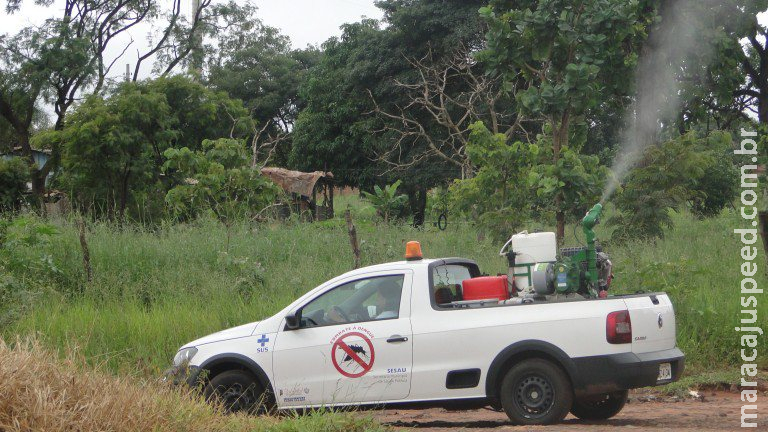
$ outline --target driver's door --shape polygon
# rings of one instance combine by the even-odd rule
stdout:
[[[302,327],[289,331],[282,326],[277,336],[273,356],[273,368],[277,401],[280,407],[323,405],[405,399],[409,394],[412,359],[412,342],[410,320],[410,303],[412,275],[410,269],[366,274],[346,280],[327,290],[302,306]],[[385,314],[373,304],[377,287],[394,283],[401,287],[399,310]],[[341,313],[329,313],[333,306],[341,306]],[[376,316],[387,317],[376,320]]]

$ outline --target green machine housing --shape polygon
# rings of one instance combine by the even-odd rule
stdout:
[[[610,282],[612,265],[607,255],[600,250],[594,228],[599,222],[602,211],[602,204],[598,203],[591,208],[581,222],[581,226],[585,236],[586,246],[560,249],[560,261],[553,263],[543,263],[537,266],[535,273],[544,272],[540,278],[534,277],[534,284],[537,294],[552,295],[567,295],[576,294],[593,298],[605,296]]]

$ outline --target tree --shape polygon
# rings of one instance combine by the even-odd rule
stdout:
[[[298,86],[304,79],[308,69],[319,59],[319,54],[313,49],[291,51],[289,38],[280,34],[278,29],[262,25],[260,21],[253,17],[248,20],[250,28],[239,30],[239,37],[224,33],[215,54],[210,60],[209,70],[207,80],[215,88],[226,92],[231,96],[242,100],[260,125],[274,120],[276,127],[286,133],[291,130],[300,106],[298,99]]]
[[[71,191],[75,204],[91,210],[98,216],[123,219],[127,209],[134,209],[139,217],[153,216],[162,211],[162,204],[167,190],[175,186],[174,179],[161,175],[166,159],[164,152],[170,148],[186,148],[196,151],[202,149],[203,140],[229,137],[245,139],[252,129],[252,122],[240,101],[231,99],[221,92],[215,92],[182,75],[143,82],[122,84],[108,97],[93,95],[77,108],[66,123],[64,130],[40,134],[36,139],[42,146],[62,148],[62,164],[64,169],[57,182],[64,190]]]
[[[739,19],[735,20],[738,26],[734,32],[735,38],[746,37],[749,43],[744,51],[737,52],[740,65],[748,79],[743,82],[742,86],[734,91],[735,97],[745,97],[750,104],[752,111],[757,113],[760,124],[768,124],[768,27],[759,23],[757,19],[757,13],[768,11],[768,1],[760,0],[756,1],[744,1],[735,7],[731,6],[730,13]]]
[[[551,139],[546,140],[552,150],[542,149],[543,153],[551,155],[550,168],[545,170],[540,187],[552,192],[552,201],[556,217],[558,242],[563,241],[566,212],[577,204],[568,200],[570,195],[565,177],[573,175],[561,161],[565,152],[574,152],[569,161],[575,161],[583,142],[572,142],[576,126],[582,124],[589,108],[596,106],[609,95],[624,92],[630,87],[628,78],[633,61],[630,49],[644,29],[638,22],[638,3],[619,0],[585,0],[576,2],[561,0],[527,0],[523,1],[491,0],[489,6],[481,9],[481,13],[489,24],[488,47],[479,58],[489,64],[491,72],[503,74],[507,82],[516,83],[521,79],[526,82],[525,89],[517,91],[518,108],[523,115],[543,118],[546,124],[545,130]]]
[[[255,126],[252,119],[240,100],[229,97],[225,92],[212,89],[188,77],[178,75],[149,80],[139,85],[147,92],[163,94],[173,117],[173,122],[175,133],[171,145],[176,148],[187,147],[193,150],[199,150],[204,139],[215,139],[224,137],[245,139],[252,134]],[[156,153],[160,162],[163,149],[159,149]]]
[[[62,166],[64,170],[60,182],[73,198],[75,203],[92,211],[97,215],[104,214],[110,219],[117,217],[121,222],[124,218],[126,209],[131,197],[149,188],[159,180],[154,161],[154,153],[169,146],[173,136],[170,108],[162,93],[144,92],[137,85],[125,84],[118,93],[106,100],[96,95],[91,96],[75,111],[58,137],[52,135],[51,140],[59,139],[63,144]]]
[[[308,105],[300,114],[295,127],[290,162],[296,169],[307,170],[325,169],[332,171],[340,183],[371,190],[373,185],[391,183],[398,177],[403,180],[402,188],[410,197],[410,207],[416,226],[423,222],[427,189],[461,176],[459,167],[437,156],[426,158],[397,170],[379,158],[399,137],[383,126],[396,124],[396,120],[375,115],[374,99],[381,111],[396,114],[409,103],[409,96],[400,89],[394,80],[409,84],[417,82],[418,72],[407,59],[421,59],[431,51],[436,64],[453,54],[458,45],[474,47],[482,40],[482,27],[476,10],[482,2],[447,0],[392,0],[377,3],[385,12],[385,28],[373,19],[346,25],[340,38],[332,38],[323,45],[324,54],[319,64],[311,70],[299,93]],[[425,144],[422,140],[414,143],[404,142],[402,148],[413,155],[423,154]],[[433,128],[436,135],[445,133],[444,127],[427,120],[428,112],[418,119]],[[412,161],[406,154],[403,160]]]
[[[375,112],[385,119],[383,129],[395,138],[393,144],[384,148],[378,159],[395,169],[403,169],[426,160],[440,159],[454,165],[460,170],[462,179],[472,177],[474,170],[467,149],[472,124],[484,120],[491,128],[491,133],[502,133],[507,137],[527,133],[523,127],[523,117],[509,112],[511,90],[505,91],[499,77],[485,74],[474,60],[467,47],[461,47],[450,57],[444,58],[436,64],[431,49],[423,59],[407,59],[418,75],[413,82],[402,82],[395,78],[395,84],[409,96],[408,104],[403,107],[397,106],[397,112],[389,112],[381,108],[374,100]]]
[[[222,29],[206,47],[207,59],[207,81],[213,88],[226,92],[231,97],[241,99],[258,126],[251,141],[253,165],[264,165],[273,158],[277,164],[286,164],[290,150],[290,135],[299,112],[306,105],[299,95],[299,86],[305,79],[309,69],[319,61],[320,53],[315,47],[302,50],[291,50],[289,38],[280,34],[278,29],[264,25],[255,15],[256,8],[245,6],[232,6],[228,15],[224,16]]]
[[[299,113],[293,133],[293,144],[289,164],[297,169],[309,171],[320,170],[333,171],[336,181],[341,185],[370,188],[375,181],[376,168],[371,162],[374,137],[372,132],[375,128],[375,119],[364,114],[373,108],[365,91],[368,86],[374,84],[378,78],[370,71],[359,70],[374,67],[370,59],[354,62],[381,52],[376,46],[383,37],[376,20],[364,20],[359,23],[344,25],[342,37],[330,39],[323,44],[323,56],[319,63],[311,72],[300,88],[300,94],[307,104],[306,108]]]
[[[195,217],[205,211],[211,211],[215,216],[227,229],[227,248],[228,250],[230,228],[236,221],[254,214],[273,202],[276,195],[276,187],[257,171],[251,168],[245,144],[242,140],[224,138],[216,140],[203,140],[202,150],[193,151],[186,147],[179,149],[171,148],[164,152],[167,161],[164,165],[164,172],[177,178],[179,184],[168,191],[165,199],[175,217],[183,219]]]
[[[469,179],[457,180],[450,186],[451,202],[454,209],[477,221],[480,228],[489,232],[494,239],[503,240],[516,231],[530,216],[535,195],[531,189],[520,185],[526,184],[528,175],[539,152],[539,146],[518,140],[509,144],[509,137],[503,133],[493,133],[481,121],[470,125],[471,132],[467,148],[467,153],[477,170],[476,175]]]
[[[100,94],[104,89],[110,70],[126,51],[128,46],[114,59],[107,58],[106,54],[116,38],[140,23],[148,21],[161,21],[166,18],[155,0],[65,0],[59,19],[48,19],[41,27],[27,27],[14,36],[0,38],[0,114],[12,127],[24,155],[30,163],[32,187],[36,196],[41,197],[45,186],[45,179],[58,159],[60,148],[51,148],[53,156],[45,166],[39,167],[35,165],[30,143],[34,116],[43,104],[51,104],[56,116],[54,129],[62,131],[67,113],[75,101],[81,98],[83,93]],[[174,0],[173,10],[158,44],[145,56],[139,54],[134,75],[136,81],[141,62],[156,53],[165,61],[164,75],[169,73],[191,49],[167,41],[185,39],[185,34],[195,31],[205,16],[204,12],[211,0],[203,1],[194,14],[191,25],[184,27],[184,20],[179,19],[181,0]],[[22,0],[14,0],[7,3],[6,8],[9,13],[18,12]],[[53,2],[37,1],[36,3],[49,6]]]
[[[657,146],[649,147],[645,152],[643,158],[636,169],[632,170],[615,200],[616,205],[620,213],[608,220],[608,224],[616,227],[612,236],[613,240],[622,241],[631,239],[664,238],[664,229],[673,227],[671,212],[681,210],[689,203],[695,208],[706,202],[708,189],[706,174],[713,169],[723,169],[718,160],[726,150],[731,148],[732,144],[730,134],[723,132],[715,132],[704,138],[697,138],[696,134],[692,132]],[[710,207],[698,207],[703,210],[715,210]],[[713,189],[722,189],[722,183]],[[736,192],[735,188],[731,187],[732,193]],[[725,185],[729,181],[726,177]]]

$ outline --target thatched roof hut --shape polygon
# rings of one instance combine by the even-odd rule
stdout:
[[[262,174],[266,176],[291,196],[290,210],[301,212],[309,210],[314,220],[324,220],[333,217],[333,174],[329,172],[317,171],[311,173],[291,170],[275,167],[266,167],[261,169]]]

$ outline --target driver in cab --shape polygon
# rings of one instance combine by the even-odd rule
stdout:
[[[399,309],[400,297],[402,288],[398,283],[392,280],[384,280],[380,285],[376,291],[368,298],[372,300],[372,304],[368,306],[367,311],[370,319],[380,320],[383,319],[397,318],[399,314]],[[360,320],[354,320],[348,318],[340,306],[333,306],[326,314],[325,318],[326,322],[337,324],[342,324]]]

